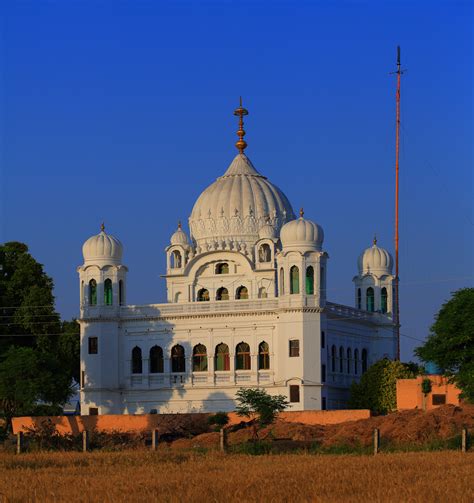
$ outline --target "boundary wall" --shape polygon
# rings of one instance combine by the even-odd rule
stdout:
[[[174,420],[178,425],[181,420],[191,421],[196,420],[201,421],[212,414],[198,413],[200,414],[165,414],[123,415],[71,416],[55,416],[17,417],[12,419],[13,434],[20,432],[27,433],[29,429],[37,427],[45,421],[52,422],[60,434],[71,434],[76,435],[85,430],[95,430],[101,432],[142,432],[160,428],[160,424],[168,429],[172,428]],[[279,414],[278,418],[286,422],[313,425],[326,425],[366,419],[370,417],[370,410],[332,410],[328,411],[287,411]],[[232,411],[229,415],[229,426],[248,420],[239,416]]]
[[[425,410],[431,410],[446,404],[460,405],[460,400],[459,396],[461,392],[455,384],[449,383],[447,378],[440,375],[424,375],[409,379],[398,379],[396,384],[397,406],[398,410],[418,409]],[[430,379],[432,388],[430,393],[425,396],[422,391],[422,383],[424,379]],[[436,404],[434,396],[444,397],[444,403]]]

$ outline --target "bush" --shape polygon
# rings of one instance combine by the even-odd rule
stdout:
[[[397,379],[415,377],[415,374],[409,366],[398,361],[393,361],[385,358],[372,365],[362,377],[359,383],[353,383],[351,387],[350,394],[349,407],[357,409],[370,409],[373,413],[380,414],[384,414],[396,410],[397,405],[396,400],[396,383]]]

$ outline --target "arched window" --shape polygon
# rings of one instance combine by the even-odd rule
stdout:
[[[336,360],[337,350],[335,345],[333,345],[331,349],[331,366],[332,372],[335,372],[336,370]]]
[[[198,291],[197,300],[198,301],[209,301],[210,299],[209,291],[208,290],[203,288]]]
[[[342,373],[343,373],[344,369],[344,348],[341,346],[340,345],[339,352],[339,372]]]
[[[314,293],[314,270],[312,266],[308,266],[306,270],[306,294],[309,295],[313,295]]]
[[[174,297],[174,301],[175,303],[179,303],[180,302],[181,292],[176,292]]]
[[[350,374],[352,373],[352,352],[350,348],[348,348],[347,351],[347,373]]]
[[[372,312],[374,312],[374,290],[372,287],[368,287],[366,293],[366,310]]]
[[[279,290],[279,295],[283,295],[284,293],[284,269],[282,268],[280,268],[280,273]]]
[[[229,349],[227,345],[223,343],[216,346],[215,355],[215,371],[226,371],[230,370],[230,364]]]
[[[155,345],[150,349],[149,356],[149,373],[163,373],[164,369],[163,360],[163,349],[159,346]]]
[[[292,266],[290,270],[290,294],[298,294],[299,292],[299,270],[297,266]]]
[[[357,290],[357,307],[358,309],[362,309],[362,297],[361,290],[359,287]]]
[[[182,258],[181,254],[178,250],[174,250],[172,253],[172,262],[171,267],[174,268],[181,268],[182,266]]]
[[[272,262],[271,261],[271,250],[269,245],[265,243],[260,246],[259,251],[259,262],[264,263]]]
[[[260,287],[259,290],[258,297],[261,298],[267,298],[267,291],[265,287]]]
[[[367,350],[363,348],[361,357],[362,361],[362,373],[364,373],[367,371],[368,365],[368,357]]]
[[[194,347],[193,352],[193,372],[204,372],[208,370],[207,354],[207,350],[205,345],[199,344]]]
[[[269,345],[265,342],[264,341],[259,344],[259,369],[262,370],[266,370],[270,369],[270,362]]]
[[[112,288],[112,283],[111,279],[106,279],[104,283],[104,304],[109,306],[112,305],[113,301]]]
[[[141,374],[142,372],[142,351],[140,347],[137,346],[133,348],[132,353],[132,373],[135,374]]]
[[[228,263],[220,263],[216,265],[215,272],[217,274],[228,274],[229,272],[229,267]]]
[[[357,375],[359,371],[359,353],[358,349],[355,349],[354,354],[354,374]]]
[[[119,280],[119,305],[123,305],[124,301],[124,297],[123,282],[122,280]]]
[[[185,372],[185,353],[184,348],[180,345],[175,345],[171,351],[171,365],[173,373],[181,373]]]
[[[97,305],[97,284],[95,279],[91,279],[89,282],[89,304],[94,306]]]
[[[250,346],[246,343],[242,342],[237,345],[236,350],[236,370],[251,370],[250,351]]]
[[[387,313],[388,309],[388,297],[387,290],[384,286],[381,290],[381,310],[383,314]]]
[[[236,293],[236,299],[248,299],[249,297],[248,293],[248,289],[244,286],[241,286],[237,288]]]
[[[216,296],[216,300],[220,301],[221,300],[229,300],[229,296],[228,291],[225,287],[220,287],[217,291]]]

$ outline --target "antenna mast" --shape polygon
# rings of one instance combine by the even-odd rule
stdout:
[[[396,358],[400,361],[400,321],[399,298],[399,154],[400,132],[400,99],[401,77],[402,74],[400,56],[400,46],[397,46],[397,71],[394,72],[397,76],[396,107],[396,147],[395,170],[395,277],[395,321],[396,327],[397,349]]]

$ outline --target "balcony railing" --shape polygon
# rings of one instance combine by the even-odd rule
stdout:
[[[270,384],[273,382],[274,372],[269,369],[264,371],[238,371],[194,372],[190,374],[159,373],[153,374],[130,374],[127,379],[129,387],[134,388],[146,388],[155,389],[186,386],[184,387],[217,386],[225,384],[238,386],[245,385]]]

